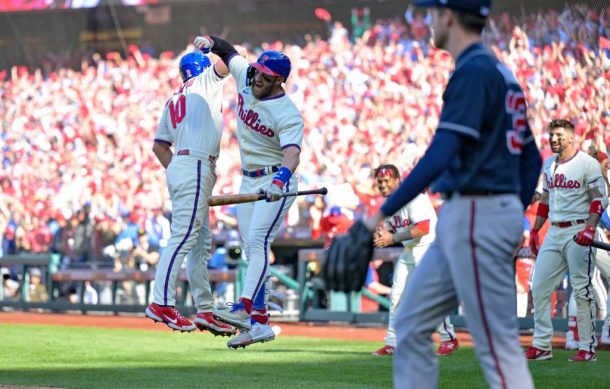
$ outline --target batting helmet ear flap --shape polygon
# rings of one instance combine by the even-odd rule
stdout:
[[[252,85],[256,69],[252,66],[249,66],[247,70],[246,79],[246,86],[248,86]]]

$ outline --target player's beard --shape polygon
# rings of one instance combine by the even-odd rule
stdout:
[[[262,83],[264,84],[260,87],[256,87],[256,82],[253,82],[251,86],[252,93],[255,98],[259,100],[268,97],[271,93],[273,89],[274,84],[272,83]]]

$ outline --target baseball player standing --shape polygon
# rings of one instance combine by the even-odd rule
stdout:
[[[396,347],[395,314],[406,284],[413,271],[434,239],[437,220],[437,216],[431,201],[427,195],[422,193],[405,205],[395,214],[385,218],[384,227],[379,227],[375,233],[374,240],[375,247],[381,248],[400,242],[405,248],[395,265],[390,295],[391,305],[389,315],[388,331],[385,339],[386,345],[372,354],[381,356],[393,355]],[[374,173],[378,188],[383,197],[389,197],[401,183],[399,170],[396,165],[380,165]],[[441,343],[436,355],[449,356],[459,348],[459,344],[448,316],[438,327]]]
[[[610,252],[603,250],[597,250],[596,261],[596,265],[600,273],[602,278],[606,280],[606,284],[610,286]],[[601,331],[600,346],[607,348],[610,346],[610,299],[606,294],[606,313],[603,326]],[[594,156],[600,164],[602,175],[606,183],[606,194],[608,194],[609,183],[608,176],[608,169],[610,169],[610,160],[607,153],[600,151],[596,151]],[[608,209],[606,209],[600,220],[598,227],[598,233],[602,242],[606,243],[610,243],[608,236],[608,232],[610,229],[610,219],[608,216]]]
[[[166,103],[156,133],[153,152],[166,170],[166,178],[172,204],[171,237],[158,263],[155,277],[153,302],[146,310],[147,317],[166,324],[173,329],[183,331],[193,331],[197,327],[202,330],[206,329],[217,335],[230,335],[236,332],[235,328],[213,318],[214,301],[209,283],[207,265],[210,254],[212,240],[209,225],[209,213],[206,199],[211,193],[216,180],[215,161],[219,153],[222,127],[221,105],[223,88],[228,70],[220,60],[211,68],[209,58],[197,51],[183,56],[179,65],[183,84]],[[197,312],[194,323],[184,317],[175,309],[176,293],[176,282],[184,257],[191,252],[187,260],[187,274]],[[172,155],[171,144],[177,152]]]
[[[237,84],[237,132],[240,149],[243,179],[240,188],[240,193],[266,192],[266,201],[239,204],[237,210],[238,225],[248,261],[243,292],[239,302],[232,304],[232,309],[215,312],[218,318],[241,329],[240,335],[230,340],[227,345],[233,348],[246,346],[255,343],[273,340],[275,336],[269,323],[266,286],[270,273],[269,250],[279,228],[295,197],[282,197],[283,193],[297,190],[297,180],[294,173],[299,163],[304,124],[300,112],[285,92],[283,86],[289,76],[291,68],[290,60],[285,54],[275,51],[264,51],[254,63],[250,63],[236,52],[235,48],[223,39],[213,36],[201,36],[194,39],[195,46],[203,50],[210,50],[221,58],[228,67]]]
[[[591,244],[595,237],[597,224],[607,205],[605,182],[598,161],[585,153],[578,151],[575,145],[574,126],[567,120],[560,119],[551,121],[548,128],[550,146],[555,155],[545,161],[543,171],[543,194],[537,211],[537,215],[530,237],[530,247],[537,256],[533,274],[532,289],[534,308],[534,336],[532,345],[525,354],[529,360],[544,360],[552,358],[551,343],[553,332],[551,317],[551,296],[567,269],[576,305],[576,319],[578,331],[579,347],[578,353],[570,358],[570,361],[583,362],[596,360],[595,350],[596,340],[594,333],[595,312],[591,280],[595,264],[594,251]],[[543,244],[539,249],[538,231],[549,218],[551,224]]]
[[[432,183],[433,191],[441,192],[446,199],[440,211],[436,231],[436,237],[407,284],[396,314],[397,349],[394,359],[394,384],[396,388],[435,388],[438,383],[438,366],[433,352],[431,335],[438,324],[462,302],[467,326],[474,340],[476,353],[490,388],[533,388],[533,382],[520,345],[516,313],[514,256],[522,237],[522,222],[524,209],[533,197],[542,162],[528,123],[525,96],[515,77],[481,41],[481,34],[490,11],[491,0],[415,0],[414,5],[431,7],[433,38],[434,45],[449,52],[455,60],[455,69],[449,80],[443,95],[443,106],[437,131],[426,153],[392,196],[388,198],[379,212],[365,223],[373,232],[384,217],[394,214]]]

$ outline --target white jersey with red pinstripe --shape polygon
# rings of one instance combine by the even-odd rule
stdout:
[[[253,96],[251,88],[247,83],[247,71],[249,64],[247,60],[240,56],[235,56],[230,59],[229,68],[237,84],[237,133],[239,142],[242,168],[248,170],[253,170],[267,166],[281,166],[283,158],[283,149],[292,146],[301,148],[304,124],[301,114],[292,101],[286,94],[274,96],[259,100]]]
[[[297,147],[300,151],[302,142],[304,125],[301,114],[289,97],[284,93],[259,100],[253,96],[251,88],[247,82],[248,60],[237,55],[230,58],[228,68],[236,81],[237,93],[237,131],[241,157],[242,169],[252,172],[264,171],[265,175],[251,176],[244,175],[240,188],[240,193],[255,193],[268,188],[274,175],[273,170],[279,168],[283,161],[283,150],[289,147]],[[262,309],[261,303],[265,290],[264,285],[270,272],[269,253],[270,247],[295,197],[286,197],[278,201],[272,202],[261,201],[239,204],[237,208],[238,225],[245,249],[245,253],[248,263],[242,297],[253,300],[255,309]],[[283,189],[285,192],[297,190],[297,177],[294,173]],[[259,299],[254,299],[260,291]]]
[[[385,218],[384,222],[385,226],[390,233],[402,232],[408,228],[418,223],[428,221],[429,223],[429,233],[418,239],[413,239],[402,241],[403,247],[427,246],[434,241],[437,216],[431,201],[427,194],[419,194],[417,197],[403,207],[393,215]]]
[[[174,145],[175,153],[166,170],[166,179],[172,205],[171,236],[157,266],[154,288],[154,303],[161,305],[176,305],[176,281],[185,256],[190,253],[187,263],[187,274],[194,301],[198,312],[211,312],[215,306],[208,279],[207,262],[209,258],[212,240],[209,225],[209,214],[206,198],[211,195],[216,180],[215,167],[215,157],[219,154],[222,124],[221,110],[222,96],[222,89],[225,79],[215,72],[214,66],[210,66],[199,75],[186,81],[173,95],[166,104],[158,126],[155,141]]]
[[[222,95],[225,78],[217,74],[213,66],[209,66],[202,74],[187,81],[179,88],[174,93],[166,103],[157,130],[155,140],[173,144],[176,152],[185,149],[214,156],[218,156],[220,148],[220,143],[222,128]]]
[[[537,256],[534,268],[532,284],[532,292],[534,307],[534,337],[532,345],[542,350],[550,350],[553,331],[551,316],[551,295],[567,271],[569,275],[572,292],[575,301],[579,344],[579,349],[589,352],[593,352],[597,342],[594,333],[595,314],[592,281],[595,265],[595,251],[592,247],[578,245],[572,238],[583,229],[588,218],[591,201],[588,191],[593,188],[597,189],[605,196],[605,184],[598,161],[583,152],[577,151],[574,156],[566,161],[558,162],[556,155],[546,159],[543,168],[543,190],[549,194],[549,221],[551,225]]]
[[[549,192],[549,222],[562,222],[587,219],[589,214],[589,208],[591,200],[588,195],[588,190],[593,187],[599,188],[605,194],[605,182],[601,173],[600,162],[583,152],[577,151],[573,157],[566,161],[558,162],[556,154],[545,161],[543,168],[543,190]]]

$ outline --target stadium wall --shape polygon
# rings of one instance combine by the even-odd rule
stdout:
[[[154,47],[156,52],[182,50],[193,36],[202,33],[221,34],[233,42],[248,42],[256,46],[259,42],[280,40],[287,43],[302,43],[305,33],[328,35],[328,28],[324,22],[314,17],[315,7],[323,7],[329,10],[334,20],[339,20],[346,26],[350,27],[350,11],[352,7],[370,7],[372,19],[402,17],[409,2],[404,0],[303,0],[268,0],[246,1],[235,0],[175,1],[161,0],[158,5],[133,7],[108,5],[89,9],[53,10],[22,12],[0,13],[0,68],[7,68],[16,64],[36,68],[46,59],[52,62],[58,52],[64,58],[63,65],[78,67],[81,56],[93,52],[122,51],[128,44],[136,44],[142,47]],[[494,13],[507,11],[515,15],[523,14],[541,8],[562,8],[565,2],[558,0],[506,0],[494,2]],[[600,3],[590,0],[591,5]]]

